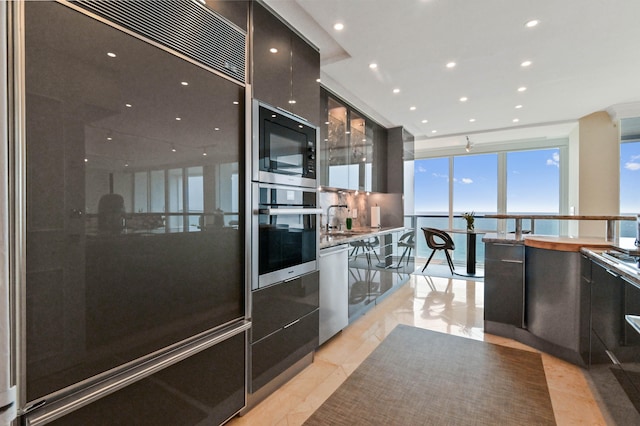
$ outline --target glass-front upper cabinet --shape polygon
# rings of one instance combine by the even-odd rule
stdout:
[[[384,158],[376,152],[382,147],[386,146],[384,142],[386,135],[383,128],[370,120],[337,98],[323,91],[323,102],[327,119],[321,127],[321,158],[320,163],[321,175],[320,179],[322,185],[334,188],[369,191],[380,191],[384,190],[378,183],[376,172],[382,168],[380,162]]]

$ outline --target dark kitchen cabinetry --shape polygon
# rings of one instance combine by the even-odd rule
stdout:
[[[317,271],[292,280],[273,285],[253,292],[251,351],[251,392],[254,393],[317,348],[319,340],[319,275]]]
[[[231,337],[160,371],[64,416],[49,424],[58,426],[93,425],[216,425],[224,423],[244,406],[245,394],[245,370],[244,357],[246,345],[246,333],[242,332]]]
[[[320,55],[317,49],[310,45],[264,7],[253,1],[253,94],[254,98],[293,113],[316,125],[320,124]]]
[[[348,315],[350,323],[356,319],[392,293],[409,279],[409,274],[395,262],[399,259],[397,242],[402,232],[398,231],[365,238],[350,243],[348,294]]]
[[[328,187],[364,191],[386,192],[387,188],[386,184],[387,130],[370,119],[337,97],[322,89],[321,98],[323,119],[321,120],[320,169],[321,184]]]
[[[600,363],[619,362],[623,365],[640,363],[640,336],[625,318],[629,316],[637,317],[640,313],[640,288],[623,277],[614,270],[606,265],[593,261],[591,271],[591,363]]]
[[[523,328],[524,320],[524,262],[525,250],[523,244],[493,243],[486,243],[485,248],[485,321],[507,324]]]

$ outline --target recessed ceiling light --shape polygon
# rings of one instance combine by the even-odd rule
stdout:
[[[394,90],[393,88],[393,93],[396,94],[400,92],[400,89],[399,88],[395,88]]]
[[[172,152],[176,152],[177,151],[175,147],[175,146],[172,145],[171,150]]]
[[[108,52],[107,55],[112,58],[115,58],[117,55],[116,54],[112,52]]]
[[[466,97],[462,97],[458,100],[460,100],[460,102],[465,102],[469,99]]]
[[[367,142],[367,140],[368,139],[364,138],[363,137],[362,142]]]
[[[238,105],[240,103],[237,101],[233,101],[234,106],[235,105]]]
[[[181,117],[176,117],[175,119],[176,121],[180,121],[181,119]]]
[[[114,139],[112,137],[108,137],[106,138],[108,141],[112,141]]]
[[[518,118],[514,118],[512,121],[515,123],[519,122],[519,119]]]
[[[446,64],[446,67],[449,68],[453,68],[457,65],[456,64],[455,62],[450,62]]]
[[[428,123],[428,120],[424,119],[420,122],[424,123]]]
[[[477,120],[474,118],[469,119],[470,122],[474,122]]]
[[[290,104],[296,104],[296,100],[292,99],[287,102]]]
[[[351,132],[350,131],[346,131],[345,134],[350,134]]]
[[[125,104],[126,107],[130,108],[133,106],[130,104]]]
[[[270,51],[272,53],[277,53],[278,51],[278,49],[276,48],[270,48],[269,52]]]
[[[526,22],[525,25],[526,27],[530,28],[534,27],[538,25],[540,21],[536,19]]]
[[[416,109],[416,107],[415,106],[411,106],[409,109],[412,111],[415,111]]]
[[[320,80],[322,79],[318,78],[317,77],[316,82],[320,83],[322,81]]]
[[[517,105],[516,104],[515,109],[520,109],[524,106],[520,105]]]
[[[88,162],[88,159],[86,158],[85,157],[84,162]]]
[[[219,127],[215,127],[214,130],[214,131],[218,131],[221,129]]]
[[[335,23],[337,24],[334,24],[333,28],[338,31],[340,31],[344,29],[344,24],[340,23]]]
[[[181,85],[186,86],[190,85],[189,84],[188,82],[184,81],[183,82],[182,80]]]
[[[432,130],[431,133],[435,133],[438,131],[436,130]]]
[[[526,61],[525,61],[521,63],[521,67],[527,67],[531,65],[532,63],[532,62],[528,60]]]
[[[375,69],[379,66],[375,63],[370,63],[369,66],[370,69]]]
[[[517,92],[523,92],[527,90],[527,88],[523,86],[521,88],[520,86],[517,90],[519,91]]]

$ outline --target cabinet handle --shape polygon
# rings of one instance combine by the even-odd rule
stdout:
[[[518,260],[513,260],[505,259],[501,259],[501,262],[512,263],[522,264],[523,262],[524,261]]]
[[[605,350],[605,352],[610,359],[614,365],[620,365],[620,363],[616,356],[609,350]]]
[[[515,244],[499,243],[493,243],[493,245],[498,246],[504,246],[509,247],[520,246]]]
[[[613,276],[617,278],[619,277],[619,275],[608,269],[605,269],[607,273],[608,273]]]
[[[283,327],[285,329],[290,327],[294,325],[300,321],[300,319],[298,319],[288,324]]]

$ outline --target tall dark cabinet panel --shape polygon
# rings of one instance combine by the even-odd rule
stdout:
[[[320,84],[317,80],[320,76],[320,54],[315,48],[302,39],[285,24],[257,2],[253,2],[253,79],[253,98],[284,109],[302,117],[317,126],[320,122]]]
[[[89,392],[116,413],[158,394],[168,405],[167,411],[197,413],[193,425],[210,415],[211,424],[220,423],[244,407],[246,346],[244,188],[244,84],[187,60],[171,51],[124,31],[117,24],[98,20],[72,6],[54,2],[16,2],[16,7],[24,7],[25,55],[26,165],[15,172],[25,177],[25,217],[16,219],[25,226],[26,240],[25,280],[18,283],[25,297],[17,309],[25,325],[16,339],[24,360],[16,367],[20,376],[18,410],[25,413],[25,422],[41,418],[58,406],[64,414],[81,406],[79,394]],[[186,10],[171,17],[185,20],[194,6],[206,28],[207,19],[221,19],[198,3],[175,2]],[[127,7],[126,2],[93,2],[89,7]],[[106,381],[116,381],[124,389],[111,397]],[[161,2],[130,3],[131,7],[162,7]],[[190,413],[175,423],[190,425]],[[102,403],[83,410],[99,413]],[[144,370],[140,375],[131,375],[132,367]],[[153,379],[136,382],[153,371]],[[187,346],[205,340],[194,351]],[[234,34],[242,41],[247,34]],[[94,420],[78,424],[97,424]]]
[[[484,291],[485,309],[484,317],[485,321],[510,325],[520,328],[524,327],[524,300],[525,278],[524,266],[525,262],[525,249],[523,244],[485,243],[485,287]],[[494,325],[489,324],[488,328]]]

